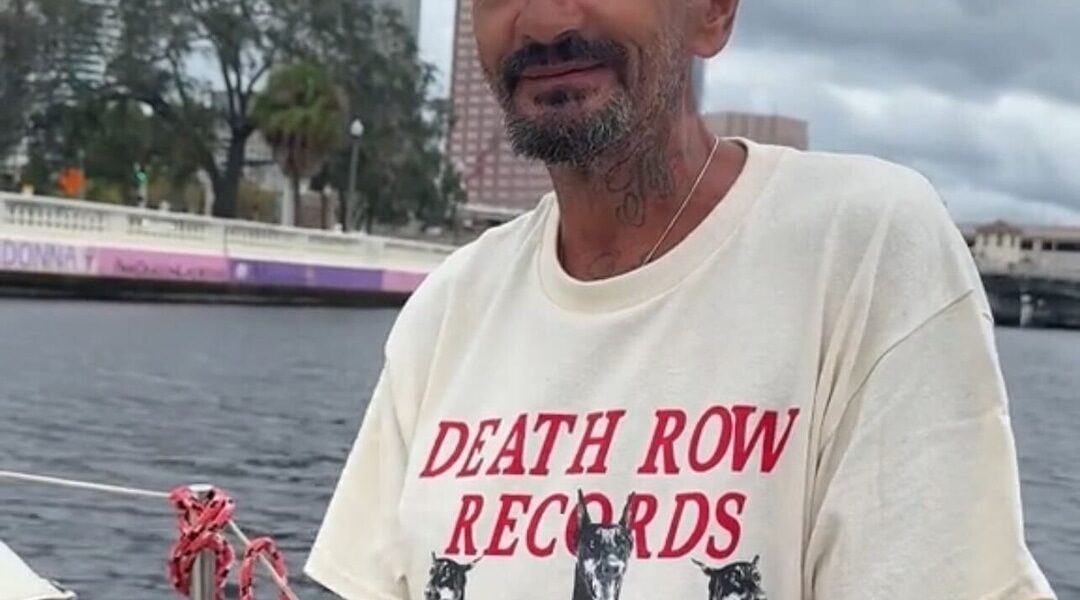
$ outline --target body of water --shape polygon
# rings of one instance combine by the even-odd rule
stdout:
[[[365,399],[379,372],[382,345],[396,311],[212,306],[117,304],[0,300],[0,468],[131,485],[165,491],[180,482],[210,480],[231,492],[240,504],[236,520],[253,534],[272,533],[286,552],[303,600],[332,597],[298,575],[362,415]],[[1033,551],[1063,600],[1080,598],[1080,367],[1080,332],[1000,329],[998,335],[1020,455],[1028,535]],[[164,560],[174,535],[172,510],[164,503],[0,482],[0,536],[39,571],[78,591],[81,599],[144,600],[174,598],[164,577]],[[261,594],[274,597],[267,584]]]

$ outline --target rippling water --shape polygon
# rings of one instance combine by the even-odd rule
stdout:
[[[0,301],[0,467],[166,490],[179,482],[211,480],[229,490],[240,502],[238,521],[252,533],[273,532],[297,573],[305,557],[380,366],[380,348],[396,313],[391,311]],[[1004,330],[998,332],[1019,446],[1029,541],[1062,600],[1080,598],[1080,427],[1080,332]],[[145,600],[173,598],[163,576],[163,560],[173,534],[171,510],[163,503],[0,483],[0,536],[41,572],[80,592],[82,599]],[[296,589],[305,600],[330,599],[330,595],[301,580]]]

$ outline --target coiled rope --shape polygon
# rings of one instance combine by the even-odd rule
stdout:
[[[240,564],[240,600],[254,600],[253,587],[255,559],[259,560],[268,571],[279,590],[281,600],[299,600],[288,584],[284,560],[273,541],[265,537],[251,540],[232,519],[236,504],[228,495],[213,487],[204,499],[198,498],[189,486],[181,486],[169,493],[130,487],[97,483],[4,470],[0,470],[0,479],[105,493],[132,497],[149,498],[169,501],[177,511],[178,538],[172,549],[168,563],[170,581],[177,592],[185,595],[189,593],[192,568],[196,558],[202,551],[213,551],[217,557],[216,588],[216,600],[224,600],[224,587],[236,553],[221,534],[226,528],[244,544],[245,551]]]

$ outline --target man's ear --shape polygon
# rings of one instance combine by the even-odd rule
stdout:
[[[729,44],[734,28],[739,0],[693,0],[689,26],[690,50],[696,55],[703,58],[710,58],[722,51]]]

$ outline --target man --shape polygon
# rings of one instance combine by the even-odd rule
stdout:
[[[505,599],[1034,600],[1054,597],[1024,543],[1014,447],[987,301],[965,245],[929,182],[911,171],[869,158],[803,153],[737,140],[716,140],[706,131],[686,90],[691,57],[712,57],[726,46],[732,31],[738,0],[475,0],[472,13],[482,65],[505,111],[509,136],[517,152],[548,163],[556,190],[537,209],[454,254],[408,302],[387,342],[385,367],[308,564],[308,574],[348,600]]]

